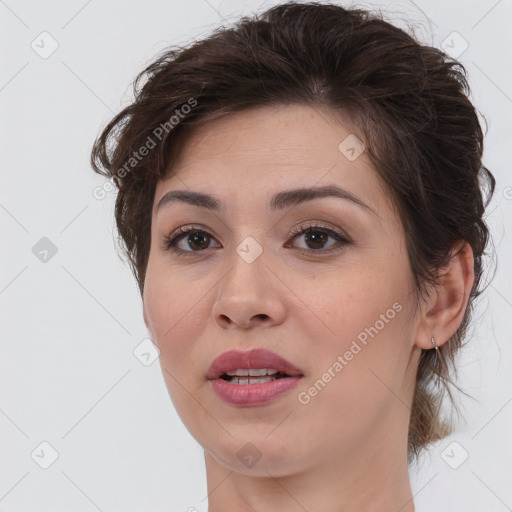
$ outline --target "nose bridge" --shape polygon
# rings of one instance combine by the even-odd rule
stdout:
[[[226,276],[230,286],[234,288],[232,291],[246,293],[257,292],[259,285],[263,285],[268,286],[264,275],[268,251],[264,251],[264,245],[263,236],[259,235],[259,240],[252,236],[246,236],[236,245],[229,259],[230,269]]]
[[[248,328],[252,322],[264,322],[272,324],[282,322],[284,313],[284,305],[278,295],[273,282],[274,277],[267,267],[269,251],[264,251],[262,235],[259,242],[254,236],[246,236],[234,248],[228,259],[229,267],[220,282],[213,310],[215,321],[224,328],[228,325],[234,324],[241,328]]]

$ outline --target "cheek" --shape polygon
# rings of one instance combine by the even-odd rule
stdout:
[[[205,303],[204,288],[187,281],[186,277],[178,272],[171,273],[149,262],[145,284],[144,297],[144,308],[153,340],[160,350],[163,361],[174,366],[182,363],[182,357],[186,357],[193,346],[192,340],[198,335],[204,312]]]
[[[335,389],[339,387],[350,396],[360,396],[375,393],[375,386],[379,384],[378,376],[392,388],[398,387],[401,376],[405,371],[410,353],[412,336],[408,314],[410,301],[409,284],[406,273],[397,276],[389,273],[367,271],[363,274],[355,273],[337,280],[325,281],[315,295],[303,287],[301,294],[309,297],[308,304],[316,315],[309,312],[299,316],[304,339],[314,346],[314,370],[310,380],[314,382],[330,371],[336,373],[337,378],[331,379],[335,384],[328,386],[333,394],[332,398],[337,399],[338,393]],[[323,395],[326,400],[330,393]]]
[[[312,298],[312,304],[328,329],[328,336],[316,337],[315,350],[315,371],[310,380],[314,381],[330,370],[338,377],[331,379],[335,384],[326,386],[331,390],[323,395],[326,400],[330,394],[333,399],[350,402],[350,397],[375,396],[380,377],[393,389],[399,387],[401,377],[407,366],[410,353],[412,336],[409,316],[410,300],[410,283],[405,270],[400,274],[367,271],[364,275],[356,273],[339,280],[336,284],[323,287],[323,292]],[[301,326],[311,340],[315,340],[313,326],[310,320],[305,318]]]
[[[193,286],[177,273],[170,274],[148,266],[144,295],[144,307],[153,341],[160,351],[159,362],[169,395],[176,410],[189,430],[194,428],[194,421],[189,419],[195,417],[196,412],[191,405],[190,395],[197,396],[204,383],[200,365],[194,366],[194,362],[201,362],[201,354],[195,341],[200,338],[206,313],[206,297],[204,297],[204,288]]]
[[[343,273],[321,280],[304,280],[301,287],[298,280],[295,289],[298,297],[302,298],[306,307],[302,306],[305,315],[298,316],[308,333],[315,329],[331,347],[335,344],[341,348],[359,335],[364,339],[364,333],[377,322],[379,330],[383,330],[381,316],[384,315],[384,321],[393,320],[393,322],[386,322],[386,330],[389,324],[395,323],[396,310],[392,306],[397,302],[402,304],[407,294],[407,286],[406,279],[398,279],[389,273],[372,272],[369,265],[364,272],[354,271]]]

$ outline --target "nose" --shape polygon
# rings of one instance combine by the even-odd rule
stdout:
[[[215,301],[212,311],[215,322],[223,329],[235,329],[246,330],[257,327],[262,327],[266,328],[278,325],[283,322],[286,310],[283,294],[284,287],[271,268],[267,266],[264,256],[260,255],[255,261],[249,262],[245,260],[235,252],[230,268],[219,282]]]

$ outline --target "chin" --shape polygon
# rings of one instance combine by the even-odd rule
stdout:
[[[297,444],[288,437],[288,441],[282,436],[271,439],[267,432],[259,437],[254,435],[248,436],[237,436],[227,439],[224,446],[204,447],[206,451],[220,464],[232,471],[242,474],[255,477],[267,477],[271,476],[278,477],[285,476],[300,471],[305,454],[298,452]]]

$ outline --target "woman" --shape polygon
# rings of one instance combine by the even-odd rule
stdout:
[[[466,332],[474,299],[481,292],[482,258],[490,234],[483,218],[485,184],[491,198],[495,179],[482,164],[482,134],[462,66],[437,49],[422,45],[401,30],[367,12],[333,5],[286,3],[218,32],[186,48],[167,51],[135,79],[136,100],[109,123],[94,145],[91,162],[95,171],[113,179],[117,187],[116,222],[143,299],[143,315],[150,337],[159,349],[161,366],[170,397],[185,426],[205,450],[209,511],[328,510],[415,511],[407,467],[429,444],[450,434],[450,420],[440,415],[443,386],[450,382],[450,366]]]

